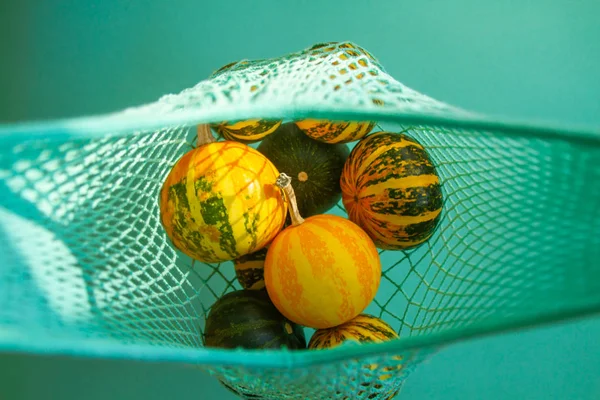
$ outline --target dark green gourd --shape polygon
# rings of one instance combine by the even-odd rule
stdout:
[[[306,349],[306,341],[303,328],[285,318],[272,303],[266,291],[262,290],[239,290],[225,294],[213,304],[207,318],[204,333],[204,342],[206,347],[233,348],[240,347],[248,349],[277,349],[283,347],[291,349]]]
[[[306,135],[293,123],[284,123],[277,130],[263,140],[257,149],[273,163],[279,171],[284,173],[292,178],[292,184],[296,197],[300,213],[305,218],[310,216],[324,213],[333,207],[341,198],[340,177],[346,160],[349,154],[349,150],[346,144],[328,144],[312,139]]]

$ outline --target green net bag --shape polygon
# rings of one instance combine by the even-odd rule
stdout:
[[[326,43],[276,59],[235,62],[191,88],[149,104],[104,116],[1,127],[0,190],[1,237],[0,302],[0,350],[173,362],[207,371],[241,397],[271,399],[392,399],[414,367],[449,342],[598,312],[600,305],[600,133],[514,123],[487,118],[434,100],[405,86],[390,76],[369,52],[351,43]],[[240,288],[231,263],[205,264],[193,260],[173,248],[160,223],[158,192],[168,172],[195,140],[197,124],[255,118],[283,119],[318,118],[343,121],[377,121],[379,129],[408,132],[427,148],[441,179],[445,206],[437,231],[424,245],[405,251],[380,251],[383,271],[378,294],[365,312],[382,318],[397,331],[401,339],[375,344],[348,344],[328,350],[229,350],[203,347],[204,320],[213,302],[225,293]],[[330,213],[346,215],[341,204]]]

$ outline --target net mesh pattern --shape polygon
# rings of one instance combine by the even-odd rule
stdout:
[[[180,93],[165,95],[154,103],[125,110],[117,114],[115,118],[132,118],[153,115],[175,115],[202,109],[202,115],[209,119],[234,120],[246,117],[245,113],[250,110],[252,116],[256,116],[255,110],[260,109],[260,117],[279,116],[283,114],[293,114],[298,110],[338,111],[343,110],[373,110],[431,115],[468,116],[475,114],[434,99],[407,87],[390,76],[376,58],[363,48],[349,42],[336,43],[322,43],[305,50],[274,59],[256,60],[241,60],[227,65],[214,72],[211,77]]]
[[[187,123],[155,129],[68,140],[24,138],[3,147],[0,160],[0,250],[3,262],[0,274],[0,338],[23,335],[33,341],[48,342],[58,338],[84,343],[140,344],[192,352],[201,347],[205,315],[215,300],[227,292],[239,288],[232,263],[206,264],[192,260],[171,247],[159,221],[158,195],[162,182],[178,158],[191,149],[195,134],[194,124]],[[445,202],[441,223],[430,241],[411,251],[380,251],[384,275],[376,298],[366,311],[389,322],[402,338],[454,331],[517,318],[537,319],[540,315],[600,305],[600,145],[580,144],[566,136],[549,139],[431,125],[411,125],[387,122],[377,129],[405,131],[427,147],[441,178]],[[133,115],[168,115],[191,109],[222,110],[226,104],[259,104],[279,96],[282,105],[321,107],[392,107],[401,112],[463,113],[402,86],[384,73],[372,55],[352,44],[325,45],[276,60],[235,63],[193,88],[151,104],[114,115],[112,119],[129,118]],[[269,368],[208,363],[192,366],[209,372],[242,397],[273,399],[391,399],[416,365],[436,350],[427,347],[395,354],[358,356],[307,367]],[[329,212],[346,216],[341,203]]]

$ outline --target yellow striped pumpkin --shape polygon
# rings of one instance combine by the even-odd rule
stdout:
[[[299,129],[303,131],[308,136],[319,141],[332,144],[337,143],[346,143],[358,140],[367,135],[375,126],[375,122],[336,122],[325,120],[307,119],[295,122]]]
[[[412,248],[421,244],[431,237],[440,220],[443,202],[440,180],[435,167],[423,146],[414,139],[403,133],[378,132],[363,139],[355,146],[345,164],[340,181],[342,192],[342,200],[350,219],[365,230],[379,248],[396,250]]]
[[[265,288],[264,275],[264,264],[267,252],[267,248],[264,248],[259,251],[242,256],[233,261],[237,280],[244,289],[253,290],[260,290]]]
[[[263,248],[276,236],[283,226],[287,211],[287,205],[280,189],[273,184],[279,173],[274,165],[264,156],[247,145],[231,141],[203,144],[182,156],[173,167],[163,184],[160,195],[160,211],[162,225],[175,247],[194,259],[209,263],[227,261]]]
[[[362,312],[374,298],[379,286],[381,277],[381,263],[376,247],[365,232],[349,220],[335,215],[321,214],[302,219],[298,211],[290,180],[284,185],[291,207],[292,225],[281,231],[269,246],[264,267],[265,284],[270,298],[282,314],[295,323],[317,329],[328,328],[347,322]]]
[[[281,125],[282,121],[278,120],[253,119],[249,120],[232,122],[224,122],[210,126],[214,129],[227,140],[232,140],[244,143],[253,143],[258,141],[271,134]]]

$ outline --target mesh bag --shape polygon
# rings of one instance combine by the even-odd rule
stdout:
[[[173,362],[210,373],[241,397],[272,399],[392,399],[415,366],[446,344],[466,338],[594,313],[600,309],[600,134],[498,121],[444,104],[410,89],[390,77],[370,53],[351,43],[328,43],[275,59],[236,62],[182,93],[162,97],[154,103],[103,116],[1,127],[0,184],[0,255],[0,350]],[[381,251],[383,274],[377,297],[365,312],[381,317],[397,330],[401,339],[379,344],[347,345],[323,351],[227,350],[202,347],[203,322],[211,304],[226,292],[239,288],[231,262],[211,265],[193,261],[173,248],[159,222],[158,192],[174,161],[190,149],[196,124],[250,118],[298,119],[308,117],[335,120],[377,121],[381,130],[406,131],[426,146],[439,171],[445,200],[443,217],[432,239],[410,251]],[[345,216],[341,204],[330,212]]]

